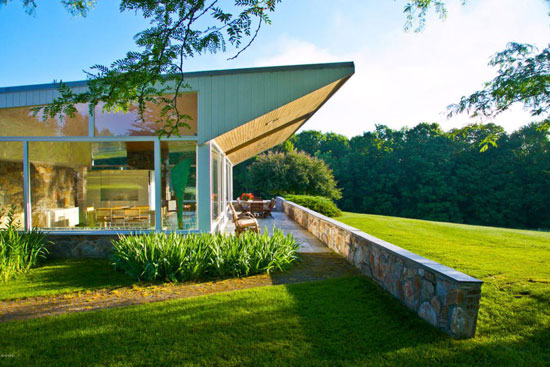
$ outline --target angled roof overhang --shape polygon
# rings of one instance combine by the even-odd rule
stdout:
[[[352,62],[328,64],[305,65],[298,69],[275,71],[266,70],[266,73],[277,74],[259,78],[259,83],[264,79],[269,78],[272,84],[262,87],[275,89],[277,93],[269,95],[274,99],[265,101],[266,95],[251,95],[247,102],[249,107],[256,103],[264,106],[270,104],[272,108],[248,120],[235,123],[229,129],[212,138],[225,153],[233,164],[238,164],[285,141],[315,114],[322,106],[354,73],[354,66]],[[253,85],[247,85],[246,87],[259,89]],[[236,89],[234,93],[247,92]]]
[[[184,77],[190,91],[198,92],[198,134],[197,139],[200,144],[213,141],[226,153],[233,164],[237,164],[283,142],[312,117],[315,112],[353,75],[355,70],[353,62],[251,68],[207,71],[185,73]],[[0,88],[0,108],[6,108],[39,105],[51,103],[59,94],[57,83],[21,86]],[[76,93],[87,91],[87,81],[66,82]]]

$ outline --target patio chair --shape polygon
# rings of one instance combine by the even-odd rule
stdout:
[[[242,232],[246,230],[250,230],[260,234],[260,230],[258,222],[252,214],[248,212],[243,212],[238,215],[232,203],[229,201],[229,206],[231,210],[233,219],[235,226],[235,232],[238,237]]]
[[[250,211],[254,216],[263,217],[264,209],[264,205],[263,201],[260,201],[255,199],[255,200],[251,202],[250,207]]]
[[[264,218],[268,218],[266,217],[272,216],[271,213],[271,212],[274,208],[276,203],[275,197],[274,199],[273,197],[267,206],[264,206],[262,216]]]
[[[244,201],[239,198],[237,198],[237,203],[241,211],[248,211],[249,207],[249,204],[245,201]]]

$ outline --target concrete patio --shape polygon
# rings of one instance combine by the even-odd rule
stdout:
[[[265,219],[258,218],[258,222],[263,233],[266,229],[271,236],[274,227],[281,230],[286,234],[292,234],[298,243],[300,243],[300,248],[297,252],[304,253],[310,253],[333,252],[328,247],[306,230],[282,212],[272,212],[272,216]],[[234,233],[235,228],[232,220],[226,227],[224,231],[225,234]]]

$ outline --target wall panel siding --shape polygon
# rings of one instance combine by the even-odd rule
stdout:
[[[193,91],[199,91],[199,141],[203,143],[212,139],[288,103],[335,81],[349,76],[354,73],[353,63],[336,63],[332,64],[307,65],[283,67],[244,69],[191,73],[186,77],[186,82],[191,85]],[[59,95],[55,86],[45,85],[23,87],[0,88],[0,108],[4,108],[47,104]],[[85,91],[87,87],[80,82],[68,83],[73,86],[75,92]]]

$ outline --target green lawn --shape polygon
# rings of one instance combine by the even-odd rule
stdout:
[[[27,274],[19,275],[14,279],[4,283],[0,283],[0,300],[23,298],[58,294],[104,288],[113,288],[130,285],[137,282],[121,272],[115,272],[107,260],[95,259],[50,260],[41,267],[30,270]]]
[[[544,232],[520,231],[346,213],[338,219],[415,252],[484,280],[477,335],[475,339],[456,341],[435,330],[366,278],[350,277],[318,282],[260,288],[188,299],[0,324],[0,365],[27,366],[53,365],[90,366],[176,366],[425,366],[547,366],[550,358],[550,234]],[[108,277],[92,286],[114,286],[126,284],[125,279],[109,282]],[[60,287],[64,289],[86,287],[88,280]]]
[[[489,227],[473,226],[353,213],[344,213],[338,220],[425,257],[461,271],[484,281],[478,322],[477,337],[479,342],[513,345],[527,343],[532,347],[541,351],[546,349],[546,362],[550,362],[550,232],[515,230]],[[544,344],[537,345],[531,340],[542,334],[548,335]],[[516,349],[518,354],[524,354],[520,347]]]

